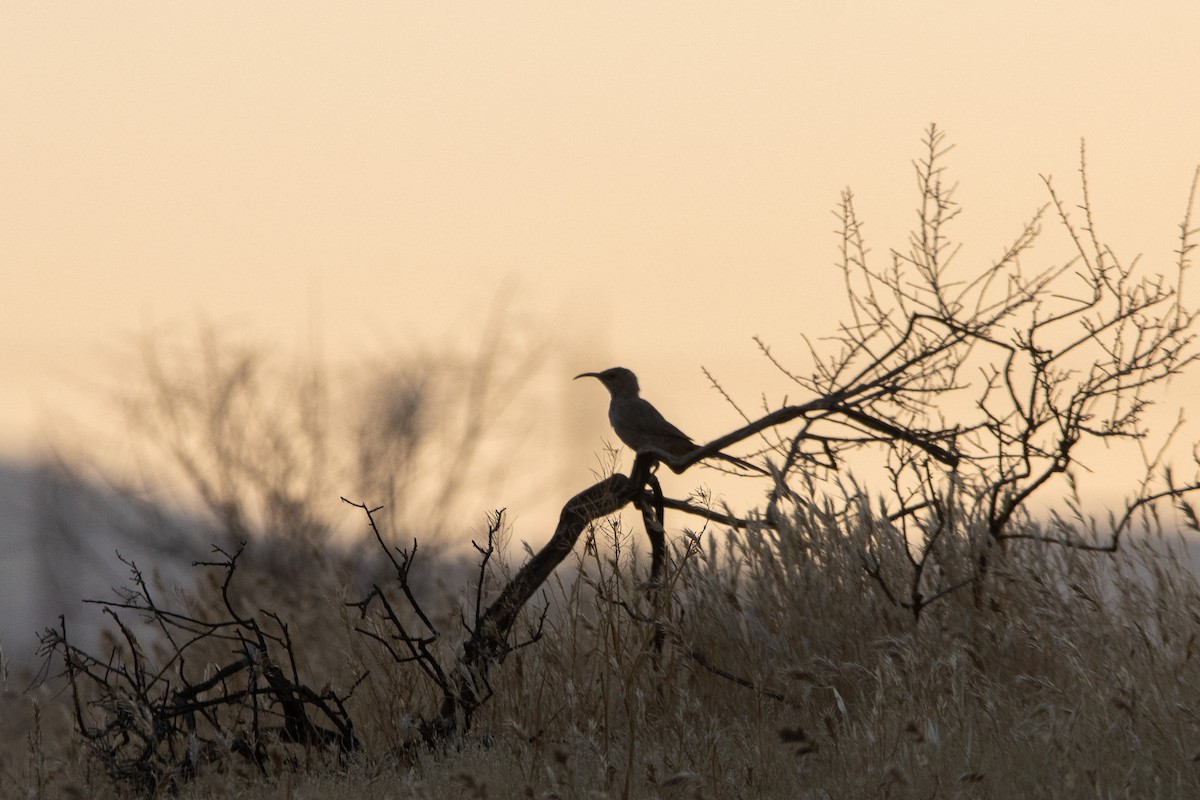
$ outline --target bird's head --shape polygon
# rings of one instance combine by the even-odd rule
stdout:
[[[577,375],[575,379],[583,377],[594,377],[601,381],[613,397],[622,396],[638,396],[639,386],[636,376],[631,370],[621,367],[614,367],[601,372],[587,372]]]

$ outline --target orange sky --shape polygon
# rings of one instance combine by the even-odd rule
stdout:
[[[957,146],[949,161],[965,211],[958,228],[965,265],[994,257],[1045,198],[1039,172],[1073,189],[1080,137],[1087,137],[1098,223],[1119,254],[1169,263],[1192,172],[1200,158],[1200,3],[1041,2],[953,2],[623,3],[15,3],[0,3],[0,450],[24,453],[45,407],[86,408],[81,387],[97,380],[104,351],[136,331],[215,318],[287,348],[304,343],[316,312],[326,353],[350,355],[385,339],[437,345],[482,328],[480,318],[500,287],[511,287],[517,311],[553,332],[560,401],[603,415],[603,393],[568,381],[578,371],[622,364],[638,370],[654,400],[698,438],[724,431],[730,415],[698,370],[708,365],[750,400],[771,380],[749,338],[761,334],[785,354],[801,354],[797,335],[827,333],[843,309],[831,212],[842,186],[853,186],[877,256],[902,243],[916,200],[910,166],[926,124],[936,120]]]

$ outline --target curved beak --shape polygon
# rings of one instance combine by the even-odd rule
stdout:
[[[599,379],[600,377],[599,373],[591,372],[586,372],[578,375],[573,379],[578,379],[584,377],[594,377]]]

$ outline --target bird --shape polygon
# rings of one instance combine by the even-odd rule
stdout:
[[[640,396],[640,389],[637,377],[632,371],[623,367],[613,367],[601,372],[587,372],[579,374],[574,378],[593,377],[599,380],[610,393],[609,420],[619,439],[638,454],[655,450],[672,457],[687,456],[700,446],[668,420],[649,402]],[[762,473],[762,469],[735,457],[719,452],[712,455],[746,469]]]

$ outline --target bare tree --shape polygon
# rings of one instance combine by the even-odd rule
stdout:
[[[807,502],[791,481],[807,485],[812,470],[840,471],[851,452],[866,449],[882,450],[898,507],[886,511],[861,562],[891,601],[912,611],[917,620],[926,606],[986,575],[990,545],[1027,537],[1067,547],[1114,552],[1136,511],[1160,501],[1182,501],[1200,482],[1152,484],[1158,458],[1148,459],[1146,476],[1103,542],[1075,535],[1049,536],[1011,525],[1033,494],[1070,470],[1085,439],[1147,439],[1143,416],[1155,390],[1195,362],[1194,313],[1180,295],[1196,232],[1191,218],[1196,179],[1181,226],[1177,261],[1168,275],[1149,273],[1119,259],[1096,233],[1081,147],[1082,226],[1074,221],[1049,178],[1043,179],[1051,198],[987,267],[960,277],[953,267],[958,248],[947,229],[959,212],[942,163],[949,149],[940,130],[931,125],[915,168],[920,196],[918,222],[904,251],[894,250],[885,268],[872,267],[851,192],[844,192],[839,208],[842,266],[851,316],[832,337],[832,355],[809,343],[814,369],[808,376],[788,370],[761,340],[760,351],[813,399],[779,408],[683,456],[643,447],[628,478],[618,473],[579,493],[565,505],[553,536],[480,615],[450,675],[438,729],[455,732],[481,701],[489,668],[503,660],[516,615],[591,522],[632,503],[640,507],[660,563],[664,506],[705,514],[682,501],[664,498],[652,471],[659,461],[677,473],[757,434],[769,438],[768,463],[775,486],[765,525],[784,500]],[[1023,265],[1051,210],[1074,246],[1074,257],[1029,271]],[[886,575],[873,549],[903,548],[908,575]],[[845,517],[871,514],[865,493],[854,487],[842,512]]]

